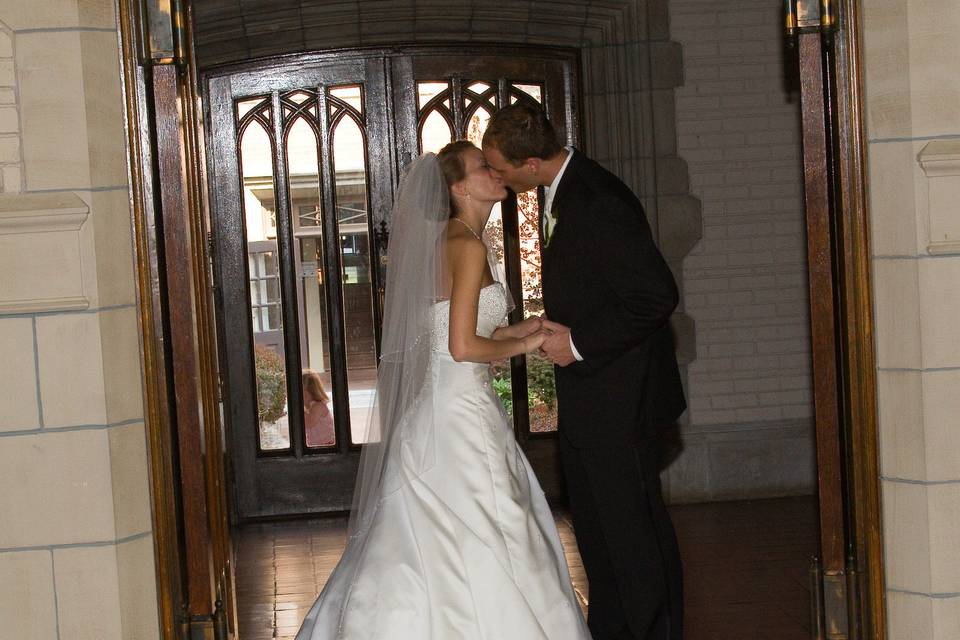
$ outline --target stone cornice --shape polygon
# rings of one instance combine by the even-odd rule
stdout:
[[[925,174],[929,178],[960,176],[960,140],[935,140],[925,146],[918,156],[918,161]]]
[[[81,228],[89,214],[89,207],[74,193],[0,194],[0,268],[6,278],[0,280],[0,315],[25,314],[88,309],[89,303],[83,288],[82,267]]]
[[[928,143],[918,154],[917,160],[928,181],[928,227],[926,231],[928,235],[927,252],[932,255],[949,255],[960,254],[960,223],[956,216],[956,203],[960,195],[960,140],[935,140]]]
[[[78,231],[89,214],[89,208],[77,195],[69,193],[43,194],[28,194],[0,194],[0,235],[70,231]]]

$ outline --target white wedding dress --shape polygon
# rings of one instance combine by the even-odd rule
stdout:
[[[518,444],[493,386],[489,365],[454,361],[448,350],[449,302],[434,304],[430,362],[423,391],[404,418],[398,445],[388,449],[377,509],[366,536],[348,543],[344,556],[304,622],[296,640],[586,640],[591,638],[573,591],[555,523],[540,486]],[[508,303],[504,287],[497,282],[480,290],[477,334],[488,338],[507,315]]]

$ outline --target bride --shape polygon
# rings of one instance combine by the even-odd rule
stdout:
[[[492,387],[489,363],[536,350],[546,337],[538,317],[500,327],[513,305],[503,284],[494,279],[482,233],[494,204],[507,196],[502,182],[473,144],[461,140],[414,161],[401,184],[394,208],[377,397],[364,446],[345,552],[295,638],[302,640],[583,640],[591,638],[571,586],[565,559],[550,509]]]

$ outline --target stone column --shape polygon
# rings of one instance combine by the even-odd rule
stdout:
[[[891,640],[922,638],[945,640],[960,637],[960,406],[960,341],[956,327],[960,311],[960,246],[957,242],[960,138],[960,69],[957,65],[960,5],[952,0],[925,2],[893,0],[864,3],[865,76],[871,233],[872,239],[887,597]]]
[[[116,20],[113,2],[64,0],[0,1],[0,151],[3,192],[0,196],[0,348],[4,360],[0,373],[0,569],[0,627],[6,637],[80,639],[155,638],[159,636],[132,248]]]

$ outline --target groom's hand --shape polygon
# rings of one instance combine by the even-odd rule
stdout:
[[[543,319],[543,329],[550,334],[541,346],[541,351],[544,356],[559,366],[564,367],[576,361],[576,359],[571,349],[570,327],[551,321],[547,319]]]

